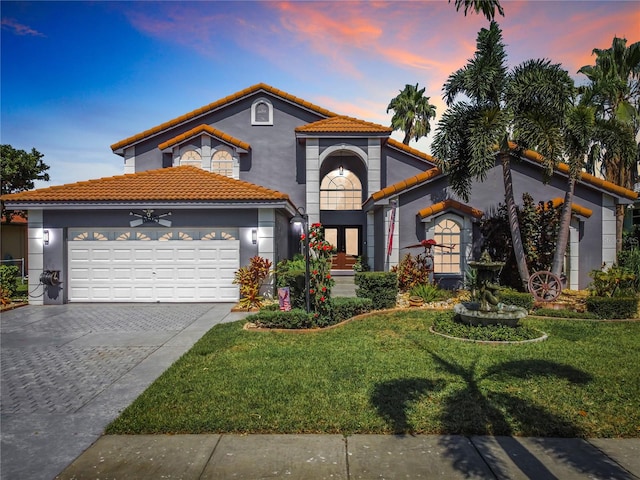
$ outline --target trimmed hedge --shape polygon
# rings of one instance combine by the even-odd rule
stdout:
[[[534,297],[530,293],[522,292],[518,292],[510,289],[506,289],[500,291],[498,295],[499,301],[507,305],[512,305],[523,308],[527,310],[532,310],[534,303]]]
[[[304,329],[325,327],[336,324],[360,314],[366,313],[372,310],[372,300],[365,298],[354,298],[338,297],[331,300],[329,307],[331,312],[331,318],[317,316],[312,313],[308,314],[303,309],[293,309],[290,311],[280,311],[277,304],[269,305],[256,314],[249,316],[247,320],[254,323],[259,327],[264,328],[299,329]]]
[[[356,296],[360,298],[368,298],[372,300],[374,310],[392,308],[396,306],[398,290],[397,276],[395,272],[359,272],[355,274],[355,283],[358,287],[356,291]]]
[[[638,297],[607,297],[591,296],[586,299],[587,311],[592,312],[602,319],[619,319],[636,318],[638,315]]]
[[[262,310],[256,314],[247,317],[247,320],[255,323],[257,327],[268,328],[295,329],[304,329],[317,327],[312,314],[307,314],[304,310],[298,309],[293,309],[289,311],[284,311]]]
[[[373,301],[368,298],[338,297],[331,299],[331,310],[334,323],[339,323],[355,316],[369,312],[373,309]]]

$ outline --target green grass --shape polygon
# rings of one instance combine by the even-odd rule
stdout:
[[[308,334],[244,331],[240,322],[216,326],[168,370],[108,427],[107,433],[202,433],[206,432],[267,433],[382,433],[481,434],[572,437],[640,437],[640,375],[640,322],[587,322],[553,319],[524,319],[523,324],[549,333],[548,341],[514,345],[486,345],[450,340],[428,332],[437,314],[418,309],[372,316],[331,330]]]

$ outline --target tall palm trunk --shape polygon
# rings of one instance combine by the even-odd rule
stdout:
[[[505,199],[508,213],[508,217],[511,233],[513,247],[518,270],[525,291],[528,291],[529,273],[527,263],[521,236],[519,223],[515,201],[513,190],[513,184],[510,166],[510,153],[502,151],[499,155],[503,171],[503,177],[505,192]]]
[[[561,214],[560,224],[557,236],[556,245],[551,272],[559,277],[561,274],[569,238],[571,218],[572,214],[572,203],[576,180],[573,175],[569,175],[567,182],[567,188]]]

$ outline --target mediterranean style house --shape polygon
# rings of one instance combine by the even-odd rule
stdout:
[[[236,302],[239,288],[232,283],[235,271],[257,254],[275,263],[300,251],[300,229],[289,221],[303,207],[311,223],[321,222],[327,239],[338,248],[333,269],[349,271],[358,255],[374,270],[385,271],[397,264],[408,246],[430,238],[453,249],[435,249],[435,280],[454,286],[463,277],[466,265],[483,247],[477,221],[504,201],[501,167],[497,165],[483,182],[474,184],[470,201],[464,204],[448,189],[448,181],[429,155],[391,139],[391,128],[335,113],[265,84],[257,84],[113,144],[113,152],[123,158],[124,174],[4,196],[7,208],[28,210],[29,262],[29,290],[44,288],[44,295],[32,299],[32,303],[55,304],[69,302]],[[584,288],[589,282],[588,271],[615,262],[615,205],[632,203],[638,194],[584,173],[576,187],[569,250],[565,270],[569,288]],[[512,162],[515,198],[528,191],[536,201],[563,201],[567,169],[562,166],[548,183],[543,183],[539,155],[527,150],[519,162]]]

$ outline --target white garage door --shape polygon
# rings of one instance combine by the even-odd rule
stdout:
[[[239,297],[239,289],[232,282],[239,267],[239,240],[145,241],[86,241],[68,241],[68,300],[74,302],[236,302]]]

